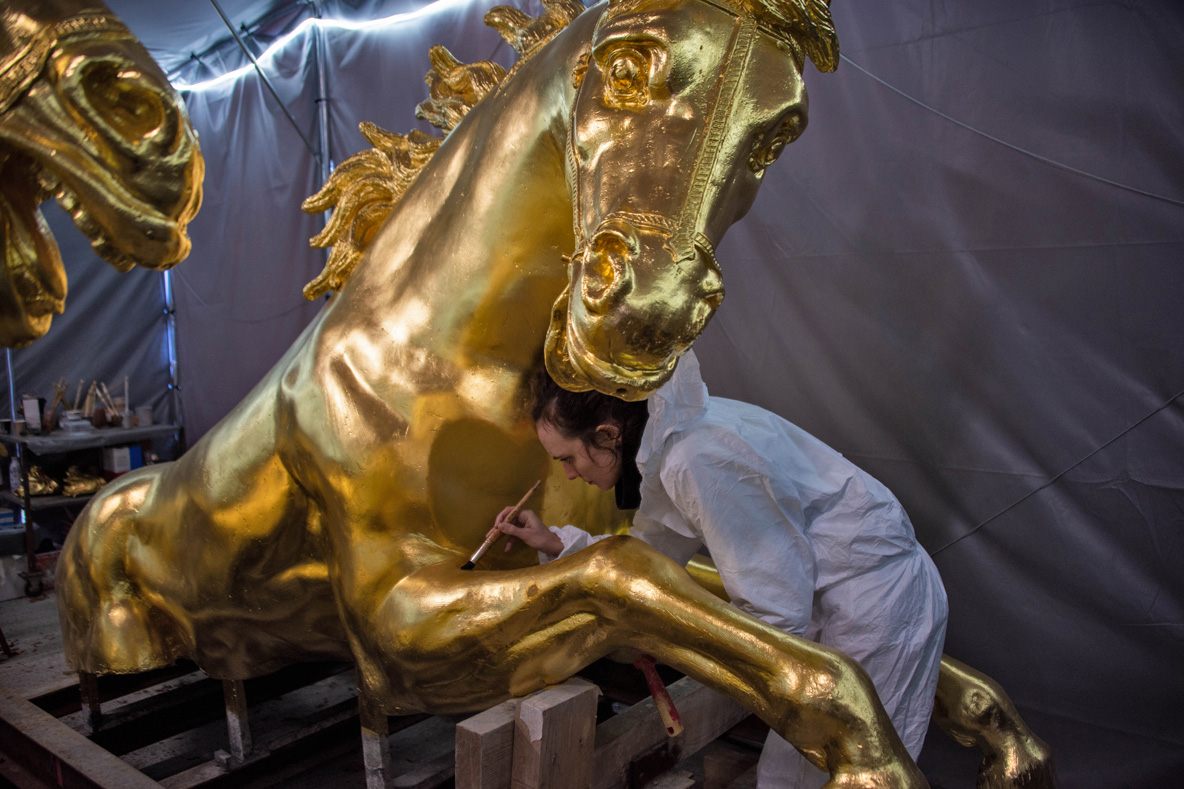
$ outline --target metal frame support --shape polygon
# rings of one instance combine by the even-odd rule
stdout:
[[[230,758],[236,763],[241,763],[251,754],[252,744],[248,716],[248,709],[244,683],[240,680],[223,680],[223,690],[230,748]]]
[[[363,756],[367,789],[389,789],[393,782],[393,771],[389,745],[387,740],[389,733],[389,717],[364,689],[359,687],[358,696]]]
[[[86,714],[86,725],[89,733],[94,733],[102,726],[103,718],[97,680],[97,675],[93,673],[78,671],[81,706]]]

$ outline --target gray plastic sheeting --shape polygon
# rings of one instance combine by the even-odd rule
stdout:
[[[1172,0],[1144,2],[836,0],[833,9],[845,59],[832,76],[809,69],[810,127],[769,172],[756,206],[720,247],[728,298],[696,348],[712,393],[756,402],[803,426],[889,485],[909,510],[922,543],[933,553],[951,597],[947,652],[995,676],[1057,753],[1066,787],[1163,786],[1184,767],[1184,411],[1177,397],[1184,386],[1184,8]],[[205,206],[192,227],[195,251],[175,272],[188,437],[195,439],[230,409],[285,351],[319,307],[302,301],[299,288],[319,272],[324,256],[306,246],[322,220],[301,214],[298,204],[317,187],[316,162],[256,77],[187,98],[208,166]],[[430,44],[444,43],[463,60],[510,59],[508,48],[480,22],[486,6],[478,4],[380,34],[327,34],[331,153],[337,162],[361,148],[360,119],[400,132],[412,128]],[[119,309],[100,318],[81,303],[89,275],[72,278],[70,310],[54,327],[86,341],[88,353],[123,359],[160,357],[158,336]],[[294,46],[269,74],[308,138],[316,140],[316,75],[310,46]],[[148,324],[156,320],[150,291],[133,297],[127,280],[96,300],[142,299]],[[21,378],[52,380],[69,368],[19,359]],[[946,786],[970,786],[973,775],[931,776]],[[35,349],[51,360],[59,347],[51,336]]]

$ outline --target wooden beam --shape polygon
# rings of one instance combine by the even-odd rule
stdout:
[[[455,770],[455,755],[452,751],[417,765],[410,771],[394,778],[393,785],[394,789],[433,789],[444,785],[454,778]]]
[[[232,779],[235,772],[254,778],[262,774],[277,777],[292,777],[300,773],[294,768],[303,765],[305,769],[311,769],[317,764],[356,749],[359,714],[359,703],[352,696],[302,720],[296,727],[286,728],[282,734],[254,747],[243,764],[221,764],[214,759],[163,779],[161,783],[167,789],[195,789],[209,783]],[[395,718],[393,725],[388,721],[388,730],[406,728],[426,719],[426,714]]]
[[[456,729],[455,776],[456,789],[510,789],[512,782],[512,763],[515,728],[520,700],[514,699],[495,706],[458,724]]]
[[[705,751],[702,762],[705,786],[715,789],[724,789],[732,786],[737,779],[751,770],[754,777],[761,750],[757,747],[743,746],[721,740],[714,743],[710,749]],[[755,778],[752,786],[755,787]]]
[[[599,688],[584,679],[573,678],[561,685],[546,689],[524,699],[520,702],[515,729],[513,751],[513,789],[587,789],[591,775],[596,726],[596,711]]]
[[[5,743],[5,753],[38,776],[54,775],[59,786],[95,789],[159,789],[160,785],[123,761],[31,703],[0,687],[0,737]]]
[[[659,776],[666,770],[701,749],[751,714],[738,703],[687,677],[670,686],[669,691],[685,727],[684,732],[674,739],[669,737],[652,699],[643,701],[597,727],[591,789],[612,789]],[[638,762],[645,762],[639,771]]]
[[[758,769],[757,765],[754,765],[726,785],[728,789],[756,789]]]

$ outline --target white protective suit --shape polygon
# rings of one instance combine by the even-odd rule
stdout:
[[[933,704],[947,619],[947,597],[934,563],[916,540],[911,523],[898,501],[884,486],[817,439],[777,415],[750,404],[709,396],[693,354],[685,355],[671,380],[649,399],[649,419],[635,460],[642,474],[641,501],[630,533],[682,564],[706,546],[733,605],[775,627],[841,650],[856,659],[867,671],[906,748],[915,759],[920,752]],[[827,779],[782,738],[771,732],[760,758],[759,788],[821,786]],[[575,527],[551,527],[564,543],[563,557],[599,539]]]

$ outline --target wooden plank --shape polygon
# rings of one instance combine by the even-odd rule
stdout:
[[[182,678],[194,675],[206,676],[188,661],[179,661],[176,665],[141,673],[120,675],[116,674],[97,676],[97,684],[103,717],[102,728],[107,729],[109,719],[127,698],[135,694],[155,694],[162,685],[171,684]],[[82,709],[79,684],[61,685],[37,696],[23,695],[29,700],[55,717],[62,718],[68,717]],[[77,676],[74,672],[66,670],[64,676]],[[0,677],[0,684],[7,684],[4,677]],[[77,730],[84,722],[71,726]],[[11,690],[18,690],[9,684]]]
[[[758,766],[754,765],[736,778],[731,783],[727,784],[727,789],[756,789],[757,785]]]
[[[194,728],[202,722],[201,716],[194,713],[195,707],[207,698],[213,699],[214,682],[198,671],[173,680],[131,693],[102,704],[100,728],[95,730],[88,708],[64,715],[55,715],[59,720],[119,757],[147,744],[162,740],[182,730]]]
[[[0,687],[0,733],[6,744],[6,753],[37,775],[56,775],[58,785],[64,787],[97,787],[115,789],[159,789],[159,784],[31,703]]]
[[[15,787],[19,789],[54,789],[54,785],[45,781],[20,765],[6,758],[0,758],[0,786],[9,787]]]
[[[737,745],[723,740],[718,740],[703,752],[704,789],[728,789],[737,778],[750,770],[754,771],[760,755],[760,748]]]
[[[513,751],[513,789],[587,789],[591,775],[596,725],[596,709],[599,690],[594,684],[575,677],[561,685],[546,689],[524,699],[520,702],[515,728]]]
[[[668,736],[652,699],[646,699],[597,727],[591,789],[611,789],[631,784],[639,777],[635,764],[648,755],[655,756],[646,767],[654,777],[680,761],[691,756],[747,717],[750,713],[736,702],[687,677],[669,687],[670,693],[686,729],[675,739]]]
[[[444,785],[454,777],[455,769],[455,755],[452,751],[427,761],[408,772],[396,777],[393,782],[394,789],[435,789]]]
[[[282,734],[253,749],[242,765],[219,764],[217,760],[208,761],[161,780],[161,784],[168,789],[195,789],[204,785],[225,786],[239,785],[247,780],[264,774],[275,777],[292,777],[300,771],[294,767],[310,768],[319,761],[331,759],[357,747],[356,733],[359,716],[357,699],[351,698],[329,707],[308,718],[302,719],[301,726],[284,730]],[[427,715],[413,715],[395,719],[392,728],[401,729],[410,727],[426,719]],[[334,733],[339,729],[347,729],[339,739]],[[338,748],[338,739],[349,744],[344,748]]]
[[[458,724],[456,729],[455,780],[456,789],[510,789],[512,782],[512,765],[514,734],[520,700],[514,699],[495,706]]]

